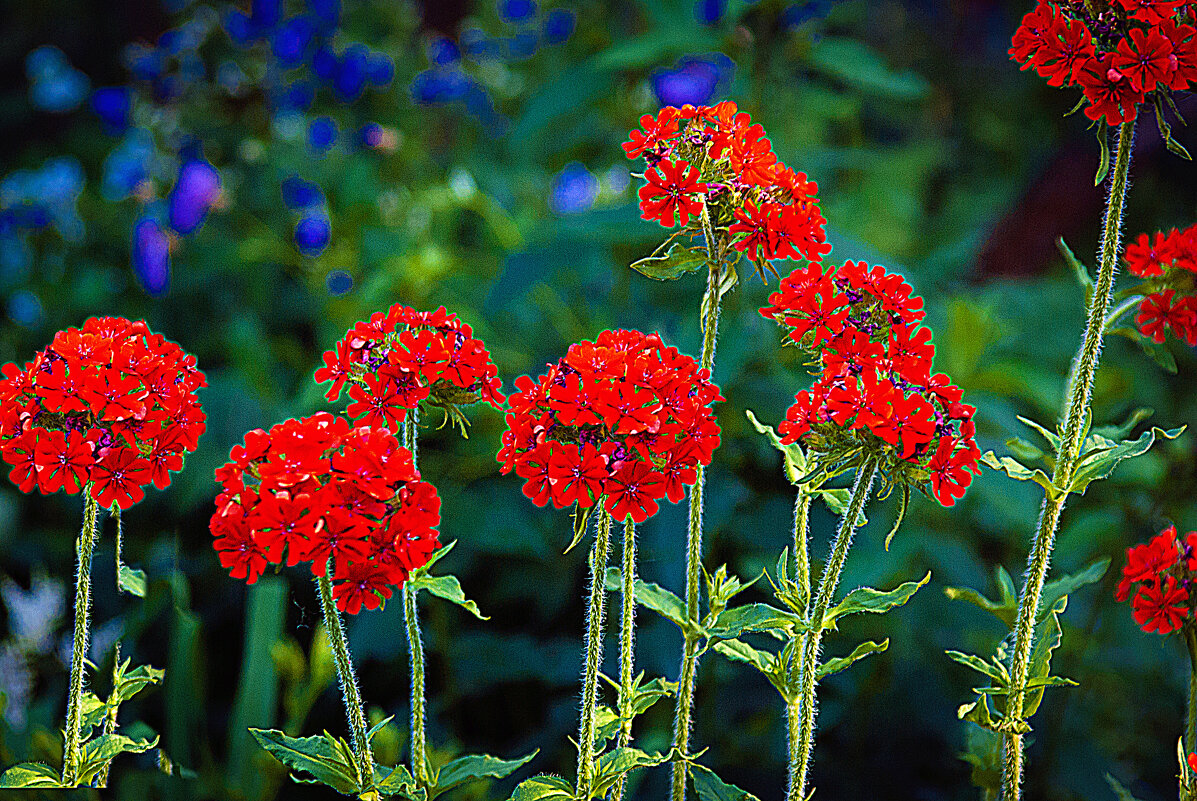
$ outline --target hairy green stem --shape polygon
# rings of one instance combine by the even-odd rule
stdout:
[[[82,741],[82,709],[85,678],[85,664],[89,638],[91,583],[90,575],[94,548],[98,533],[98,505],[85,487],[82,529],[76,544],[77,562],[76,591],[74,605],[74,627],[68,704],[65,734],[62,785],[70,787],[76,786],[78,782]]]
[[[582,679],[582,706],[579,730],[577,774],[577,797],[583,799],[590,798],[595,758],[594,745],[596,726],[596,711],[602,653],[605,607],[605,577],[609,556],[611,518],[605,509],[599,509],[598,514],[595,543],[590,555],[590,584],[586,626],[587,632],[585,664]]]
[[[788,799],[805,798],[811,754],[813,750],[816,715],[816,692],[818,660],[822,634],[824,630],[823,619],[838,586],[850,546],[878,469],[877,461],[870,461],[860,466],[851,490],[847,508],[842,518],[808,618],[809,629],[804,635],[801,666],[799,749],[797,765],[791,767],[792,774]]]
[[[618,740],[618,747],[627,747],[631,744],[633,723],[632,695],[634,679],[635,607],[634,585],[636,574],[635,520],[630,515],[625,519],[621,576],[621,590],[622,612],[620,639],[620,679],[619,710],[623,719]],[[613,801],[623,801],[626,781],[626,776],[619,779],[612,796]]]
[[[1197,630],[1187,624],[1184,628],[1185,639],[1190,663],[1190,675],[1185,736],[1185,751],[1190,754],[1197,750]]]
[[[410,713],[411,759],[413,774],[421,786],[429,786],[431,779],[428,769],[426,728],[425,663],[418,614],[417,591],[405,583],[402,589],[403,608],[410,658]],[[413,465],[418,471],[418,409],[412,409],[405,418],[403,426],[403,445],[409,449],[412,455]]]
[[[802,703],[798,693],[804,669],[801,652],[801,635],[795,634],[787,648],[792,655],[787,666],[786,687],[790,696],[786,706],[788,754],[788,771],[787,801],[802,801],[802,787],[799,778],[799,766],[802,759],[802,741],[801,737]],[[802,606],[809,605],[810,585],[810,570],[808,548],[808,527],[811,496],[800,488],[795,503],[793,533],[795,560],[795,579],[800,589]]]
[[[331,558],[324,575],[316,577],[326,629],[340,684],[350,730],[354,755],[363,789],[373,787],[373,760],[363,705],[350,655],[347,641],[340,614],[336,607],[331,582],[327,574],[333,570]]]
[[[1132,120],[1122,124],[1119,130],[1116,160],[1110,183],[1096,283],[1090,299],[1085,333],[1076,369],[1067,389],[1067,409],[1060,446],[1052,478],[1057,487],[1067,488],[1071,482],[1090,409],[1094,379],[1099,360],[1116,272],[1135,125]],[[1048,574],[1055,536],[1067,495],[1062,492],[1055,498],[1045,498],[1031,550],[1014,629],[1015,643],[1011,658],[1011,686],[1014,690],[1009,698],[1005,718],[1008,725],[1013,728],[1023,722],[1024,693],[1029,673],[1035,627],[1044,583]],[[1005,731],[1003,748],[1002,797],[1006,801],[1017,801],[1021,796],[1023,768],[1023,733]]]
[[[693,698],[699,648],[698,637],[687,632],[684,636],[682,663],[680,668],[678,696],[675,708],[673,745],[680,757],[672,765],[671,801],[684,801],[689,764],[683,759],[689,752],[689,744]],[[705,484],[705,467],[700,462],[696,467],[696,480],[690,491],[687,549],[687,565],[685,598],[687,618],[696,625],[700,622],[700,597],[703,515],[703,500]],[[723,258],[721,247],[711,247],[711,234],[708,233],[709,270],[707,288],[704,295],[705,315],[703,322],[703,345],[700,361],[700,367],[708,371],[713,370],[721,298],[720,283]]]

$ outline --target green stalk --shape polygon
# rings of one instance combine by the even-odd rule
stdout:
[[[1197,751],[1197,630],[1187,624],[1184,628],[1186,644],[1190,662],[1190,677],[1185,736],[1185,751],[1190,754]]]
[[[425,710],[425,663],[418,617],[417,591],[408,584],[404,584],[402,591],[404,617],[410,656],[411,670],[410,709],[411,757],[413,774],[421,786],[427,786],[432,782],[428,770]],[[418,469],[417,456],[418,442],[417,421],[417,410],[413,408],[404,420],[403,443],[411,452],[414,466]]]
[[[699,651],[699,638],[694,634],[685,632],[678,695],[675,710],[673,746],[679,755],[672,768],[671,801],[684,801],[689,764],[684,760],[689,752],[689,744],[694,687]],[[696,466],[696,480],[690,491],[687,549],[687,568],[685,597],[687,618],[697,626],[701,617],[699,608],[701,575],[703,498],[705,485],[705,468],[701,463]],[[700,367],[712,372],[714,359],[721,298],[719,286],[723,252],[710,244],[713,240],[708,226],[707,238],[709,261],[708,283],[705,295],[706,316],[703,325],[704,340],[700,361]],[[704,224],[708,221],[703,206]]]
[[[801,720],[803,707],[798,692],[804,671],[803,657],[798,653],[801,636],[795,633],[789,646],[793,656],[787,666],[786,688],[791,697],[787,704],[787,736],[789,749],[787,801],[802,801],[802,787],[799,778],[799,766],[802,760]],[[809,605],[810,585],[810,571],[808,549],[808,527],[811,496],[800,488],[795,502],[793,534],[796,568],[795,577],[800,589],[800,600],[803,606]]]
[[[1104,225],[1097,280],[1090,299],[1086,328],[1077,368],[1068,388],[1066,417],[1052,482],[1058,487],[1067,487],[1071,482],[1091,405],[1092,390],[1115,279],[1134,132],[1134,120],[1122,124],[1119,130],[1116,161],[1111,180]],[[1050,566],[1050,558],[1066,495],[1062,492],[1057,499],[1045,498],[1029,557],[1014,630],[1015,643],[1011,659],[1011,687],[1015,689],[1009,698],[1005,718],[1010,727],[1023,722],[1024,689],[1028,679],[1035,627],[1043,588]],[[1007,730],[1004,734],[1002,797],[1005,801],[1017,801],[1021,796],[1023,765],[1023,734]]]
[[[596,529],[596,538],[590,557],[590,587],[587,617],[587,647],[582,681],[583,689],[581,718],[579,729],[576,798],[590,799],[595,758],[594,743],[596,728],[596,710],[603,641],[605,588],[604,583],[609,556],[611,518],[605,509],[599,508]]]
[[[89,637],[90,590],[91,584],[90,573],[95,542],[98,534],[97,520],[98,514],[98,505],[85,486],[82,529],[77,542],[77,563],[76,592],[74,606],[74,628],[69,693],[65,735],[62,785],[69,787],[77,786],[80,764],[82,740],[82,710],[85,676],[85,663]]]
[[[808,619],[810,630],[804,634],[801,668],[799,750],[797,766],[791,766],[792,775],[787,799],[805,798],[810,761],[813,749],[816,714],[816,693],[818,660],[823,630],[823,619],[838,586],[849,549],[878,469],[877,461],[868,461],[859,468],[850,495],[847,509],[841,518],[836,537],[822,575],[820,586]]]
[[[635,607],[634,586],[636,571],[635,521],[630,515],[625,519],[621,579],[622,614],[620,644],[620,680],[619,709],[623,719],[618,740],[618,747],[629,747],[632,737],[632,694],[634,675]],[[625,791],[625,777],[621,777],[612,796],[615,801],[622,801]]]
[[[347,640],[340,615],[336,607],[331,582],[327,574],[332,571],[332,560],[330,559],[325,575],[316,577],[325,624],[339,680],[351,735],[353,750],[363,790],[373,787],[373,757],[367,731],[366,719],[355,673],[350,656]]]

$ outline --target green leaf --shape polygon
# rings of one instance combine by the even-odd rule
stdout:
[[[947,597],[954,600],[961,600],[975,605],[989,612],[1003,622],[1009,628],[1013,628],[1017,610],[1017,598],[1013,582],[1008,572],[999,565],[996,569],[996,577],[1001,599],[997,601],[991,600],[977,591],[969,588],[945,587],[944,592]]]
[[[1094,428],[1092,433],[1113,440],[1120,440],[1128,436],[1138,425],[1151,417],[1154,413],[1154,409],[1150,407],[1138,407],[1133,410],[1122,423],[1115,425],[1107,425]]]
[[[592,784],[591,798],[601,797],[621,779],[634,770],[657,766],[669,760],[671,754],[651,754],[632,747],[619,747],[601,756],[598,761]]]
[[[834,515],[842,516],[847,512],[850,496],[850,490],[845,488],[819,489],[812,493],[819,496],[827,507]],[[858,516],[858,527],[867,525],[867,518],[863,512]]]
[[[42,763],[35,762],[19,763],[9,768],[0,775],[0,788],[10,789],[55,788],[62,787],[60,772],[56,769]]]
[[[905,604],[917,590],[929,582],[932,573],[928,572],[919,582],[906,582],[891,591],[882,591],[867,587],[859,588],[851,592],[837,605],[825,613],[823,623],[824,628],[836,629],[836,622],[840,617],[860,613],[882,614],[895,607]]]
[[[1041,617],[1036,626],[1034,643],[1030,660],[1027,689],[1023,696],[1023,720],[1032,717],[1037,710],[1042,700],[1045,688],[1050,685],[1050,661],[1052,653],[1059,645],[1062,639],[1062,632],[1058,617],[1067,607],[1067,596],[1062,596],[1047,608],[1047,613]]]
[[[123,753],[143,753],[157,746],[159,740],[158,736],[142,740],[136,740],[123,734],[107,733],[99,736],[85,743],[82,750],[78,778],[80,784],[89,784],[96,775],[105,769],[114,758]]]
[[[1124,326],[1120,326],[1109,330],[1109,333],[1122,336],[1136,343],[1144,353],[1168,373],[1175,375],[1179,370],[1174,356],[1165,344],[1155,342],[1136,328]]]
[[[639,604],[659,614],[674,623],[685,633],[704,635],[702,628],[689,619],[683,601],[672,593],[656,584],[637,579],[634,583],[634,597]],[[617,568],[609,568],[606,574],[605,587],[609,592],[621,590],[620,573]]]
[[[1062,237],[1057,237],[1056,244],[1066,263],[1073,271],[1078,282],[1084,289],[1087,298],[1092,291],[1095,285],[1087,267],[1078,259]]]
[[[901,490],[901,499],[898,513],[891,529],[885,539],[884,544],[885,550],[888,551],[891,542],[898,530],[905,517],[910,497],[910,486],[907,484],[903,484]]]
[[[996,660],[990,662],[976,656],[949,649],[946,653],[952,660],[976,670],[1000,685],[1008,685],[1009,681],[1008,671],[1002,663]]]
[[[1107,783],[1118,799],[1118,801],[1140,801],[1140,799],[1136,798],[1131,792],[1109,773],[1105,773],[1104,777]]]
[[[808,463],[807,458],[799,443],[783,444],[773,427],[760,422],[751,410],[746,410],[746,415],[751,424],[758,432],[767,436],[774,448],[781,452],[783,456],[783,467],[787,479],[791,484],[799,485],[799,479],[805,476],[808,470]]]
[[[562,778],[548,775],[541,775],[526,780],[517,787],[509,801],[570,801],[574,798],[572,785]]]
[[[415,779],[405,766],[401,765],[390,767],[374,764],[373,768],[374,788],[383,797],[399,796],[417,801],[423,801],[428,798],[426,790],[418,786]]]
[[[1075,471],[1069,491],[1084,494],[1089,483],[1108,477],[1121,461],[1145,454],[1150,449],[1157,439],[1176,439],[1185,431],[1186,425],[1169,430],[1153,427],[1134,440],[1126,440],[1116,443],[1096,435],[1092,437],[1098,447],[1108,447],[1102,453],[1082,463]]]
[[[147,686],[162,683],[166,671],[146,665],[141,665],[131,671],[127,670],[131,660],[126,659],[115,674],[113,698],[109,700],[110,705],[115,700],[117,704],[122,703],[136,695]]]
[[[455,540],[433,552],[428,561],[420,568],[412,572],[428,572],[443,558],[447,555],[455,548],[457,541]]]
[[[573,538],[563,553],[567,554],[575,547],[579,544],[585,535],[588,522],[594,507],[588,507],[584,509],[576,505],[572,515],[573,523]]]
[[[469,755],[457,758],[443,766],[438,773],[435,786],[428,795],[429,799],[435,798],[442,793],[465,783],[482,779],[503,779],[530,761],[539,753],[538,749],[523,757],[512,760],[504,760],[488,755]]]
[[[760,801],[754,795],[735,786],[723,782],[714,772],[703,766],[691,763],[689,770],[694,788],[700,801]]]
[[[596,721],[594,744],[596,753],[605,749],[607,742],[619,732],[622,726],[623,718],[614,709],[602,704],[597,704],[595,717]]]
[[[731,660],[750,665],[763,675],[785,700],[789,700],[789,692],[787,688],[783,662],[779,656],[768,652],[759,650],[740,640],[733,640],[720,641],[713,646],[715,650]]]
[[[688,247],[675,242],[665,254],[659,255],[654,254],[634,262],[629,266],[646,276],[658,281],[675,280],[687,274],[700,270],[707,265],[708,256],[705,247]]]
[[[1028,418],[1021,416],[1016,416],[1019,421],[1036,431],[1041,435],[1051,444],[1053,452],[1058,452],[1061,444],[1061,440],[1057,433],[1051,431],[1038,423]]]
[[[1094,561],[1080,572],[1064,576],[1046,583],[1043,588],[1040,603],[1040,620],[1049,613],[1059,599],[1069,595],[1081,588],[1099,582],[1106,572],[1111,562],[1109,556]]]
[[[361,790],[359,773],[351,759],[346,759],[348,746],[327,732],[322,736],[292,738],[280,731],[249,728],[250,733],[261,746],[291,770],[306,774],[312,778],[292,777],[300,781],[316,781],[346,795],[355,795]]]
[[[776,608],[764,603],[753,603],[726,609],[718,615],[714,622],[709,628],[709,635],[713,638],[735,638],[746,632],[769,632],[784,637],[791,637],[794,633],[807,630],[806,626],[798,615]]]
[[[1098,169],[1095,176],[1094,185],[1097,186],[1103,182],[1109,173],[1110,159],[1110,152],[1108,140],[1108,126],[1099,122],[1095,124],[1096,136],[1100,149],[1100,156]]]
[[[959,754],[960,758],[972,766],[970,779],[975,786],[990,793],[986,798],[996,798],[1000,788],[1002,765],[1002,746],[1004,738],[994,731],[973,725],[966,727],[966,752]]]
[[[431,576],[426,574],[414,575],[409,579],[415,589],[422,589],[437,597],[450,601],[462,607],[481,620],[489,620],[488,616],[483,615],[474,601],[467,599],[457,577],[450,575]]]
[[[118,565],[117,574],[117,584],[118,590],[130,593],[143,599],[146,594],[147,577],[144,571],[132,568],[122,563]]]
[[[1032,470],[1009,456],[997,457],[993,451],[988,451],[982,457],[981,461],[991,468],[1005,472],[1011,478],[1022,481],[1030,480],[1035,482],[1044,488],[1050,498],[1056,500],[1063,494],[1062,490],[1053,483],[1052,478],[1039,468]]]
[[[888,649],[889,639],[885,638],[882,642],[867,641],[860,644],[848,656],[830,658],[818,667],[815,678],[819,680],[829,675],[845,670],[857,661],[870,655],[883,652]]]

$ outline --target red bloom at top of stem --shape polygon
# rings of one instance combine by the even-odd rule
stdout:
[[[315,372],[316,383],[332,382],[326,398],[337,400],[346,384],[350,386],[348,415],[366,426],[385,426],[395,431],[409,412],[426,399],[443,410],[462,428],[466,421],[459,407],[483,400],[498,410],[506,400],[496,367],[482,341],[474,337],[471,328],[441,306],[436,312],[420,312],[397,303],[386,312],[377,312],[367,321],[358,322],[333,348],[323,354],[324,365]]]
[[[144,498],[144,487],[151,483],[163,490],[170,484],[170,473],[181,469],[183,454],[194,450],[207,421],[195,392],[207,384],[194,359],[175,344],[150,331],[144,322],[112,317],[88,319],[81,328],[61,330],[47,347],[22,367],[9,363],[0,368],[0,456],[12,467],[10,477],[22,491],[77,493],[84,489],[103,506],[125,509]]]
[[[1014,34],[1009,54],[1024,70],[1033,68],[1054,87],[1078,85],[1084,90],[1087,117],[1114,125],[1135,118],[1138,104],[1154,97],[1153,93],[1184,90],[1197,80],[1197,36],[1187,4],[1178,0],[1119,0],[1098,14],[1085,1],[1053,2],[1042,0],[1025,16]]]
[[[812,387],[799,393],[778,430],[785,443],[802,440],[811,451],[837,460],[852,454],[880,455],[889,462],[883,473],[889,481],[926,488],[945,506],[952,506],[979,472],[979,452],[974,441],[973,407],[960,402],[963,393],[942,374],[932,374],[932,332],[921,325],[923,302],[900,276],[861,262],[848,262],[837,270],[811,264],[786,277],[760,313],[787,328],[787,341],[813,353],[818,378]]]
[[[763,278],[773,258],[800,258],[817,262],[832,249],[826,241],[825,220],[819,210],[816,184],[780,162],[761,124],[752,124],[748,114],[739,112],[735,104],[727,101],[711,106],[664,107],[658,114],[641,117],[642,130],[633,131],[624,148],[630,158],[643,156],[648,164],[644,186],[639,191],[642,217],[669,227],[682,226],[691,238],[706,234],[707,225],[719,248],[729,247],[747,255]]]
[[[1167,634],[1182,627],[1186,622],[1193,619],[1193,601],[1189,592],[1197,575],[1197,532],[1190,532],[1180,538],[1174,525],[1169,526],[1148,542],[1127,549],[1127,561],[1122,570],[1122,575],[1114,596],[1119,602],[1130,599],[1135,620],[1145,632]]]
[[[350,424],[343,418],[322,412],[300,420],[286,420],[267,431],[250,431],[216,474],[222,488],[210,526],[222,566],[253,584],[269,564],[292,566],[309,561],[313,575],[324,576],[330,568],[338,609],[354,615],[363,607],[375,609],[439,548],[440,499],[433,485],[421,479],[410,454],[387,429]]]
[[[696,481],[696,466],[709,464],[721,434],[709,405],[724,398],[695,360],[664,344],[658,335],[619,330],[602,332],[596,341],[573,344],[565,356],[537,380],[524,376],[517,379],[498,458],[504,474],[513,471],[525,481],[524,493],[538,505],[575,506],[585,509],[600,503],[619,520],[629,516],[640,523],[656,512],[661,497],[676,503],[684,496],[684,487]]]

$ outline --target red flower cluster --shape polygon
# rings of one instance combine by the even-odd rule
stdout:
[[[113,318],[91,318],[81,327],[58,332],[50,345],[22,367],[7,363],[0,371],[0,456],[12,467],[9,477],[24,493],[37,489],[45,495],[61,490],[72,494],[85,489],[102,507],[126,509],[141,500],[148,483],[164,490],[170,483],[170,473],[182,469],[184,452],[194,451],[206,421],[195,391],[207,384],[194,359],[177,345],[150,331],[144,322]]]
[[[725,101],[713,106],[664,107],[658,114],[641,117],[642,130],[632,131],[624,148],[629,158],[644,156],[649,168],[644,175],[646,183],[639,191],[642,218],[659,221],[665,227],[681,226],[690,228],[694,237],[702,233],[700,219],[704,198],[714,231],[722,231],[733,247],[753,261],[763,277],[767,259],[788,258],[818,261],[832,249],[826,242],[825,221],[819,209],[816,184],[779,161],[760,124],[752,124],[748,114],[739,112],[733,102]]]
[[[310,561],[313,575],[324,576],[331,570],[337,607],[350,614],[377,607],[439,548],[440,499],[433,485],[421,480],[409,452],[384,428],[351,425],[343,418],[320,412],[302,420],[286,420],[267,431],[253,430],[230,452],[230,461],[215,472],[222,488],[210,526],[222,566],[252,585],[269,564],[292,566]]]
[[[574,504],[585,510],[605,499],[605,507],[618,521],[630,516],[639,523],[655,513],[663,496],[676,504],[696,479],[696,466],[709,464],[721,434],[709,404],[723,400],[718,389],[694,360],[663,344],[658,334],[622,330],[602,332],[596,341],[572,345],[565,356],[536,381],[525,375],[516,380],[498,460],[503,463],[501,473],[513,471],[526,482],[522,491],[540,507],[551,501],[559,508]]]
[[[1013,37],[1009,55],[1026,69],[1033,68],[1054,87],[1080,85],[1088,102],[1084,113],[1093,120],[1105,119],[1110,126],[1135,118],[1137,105],[1158,89],[1179,91],[1197,83],[1197,34],[1189,4],[1178,0],[1113,0],[1103,12],[1094,13],[1086,0],[1064,0],[1060,2],[1039,1],[1035,9],[1026,14]]]
[[[421,312],[396,303],[386,313],[376,312],[369,321],[359,322],[335,347],[323,354],[324,366],[314,373],[317,383],[332,382],[326,398],[336,400],[347,382],[351,402],[346,413],[363,425],[397,428],[409,411],[425,400],[440,407],[464,425],[464,419],[457,407],[482,400],[499,409],[505,400],[496,367],[482,341],[473,337],[472,329],[443,307],[432,313]]]
[[[1147,280],[1143,288],[1145,296],[1135,320],[1143,334],[1158,343],[1163,343],[1168,328],[1191,346],[1197,346],[1197,224],[1182,230],[1173,229],[1167,233],[1141,234],[1136,241],[1127,246],[1124,258],[1130,273]]]
[[[962,391],[943,374],[931,374],[933,350],[931,329],[921,326],[923,301],[899,275],[887,273],[883,267],[848,261],[840,268],[827,270],[813,263],[786,276],[760,313],[786,327],[790,341],[818,355],[819,378],[811,388],[800,392],[778,429],[787,444],[801,440],[813,450],[835,458],[856,449],[879,451],[892,459],[885,475],[921,487],[928,481],[936,498],[943,506],[952,506],[979,472],[972,406],[961,403]]]
[[[1170,526],[1147,543],[1127,549],[1127,563],[1123,568],[1122,577],[1116,589],[1115,598],[1120,602],[1130,599],[1135,620],[1145,632],[1165,634],[1178,630],[1194,616],[1189,589],[1197,572],[1197,532],[1191,532],[1179,538],[1175,526]]]

